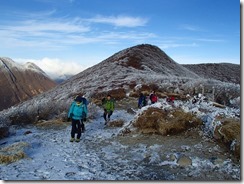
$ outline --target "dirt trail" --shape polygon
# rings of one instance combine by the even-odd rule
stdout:
[[[129,134],[125,136],[121,136],[115,137],[110,140],[106,140],[103,145],[109,144],[114,141],[122,144],[126,148],[120,150],[120,154],[125,160],[129,160],[131,165],[137,164],[144,167],[144,172],[138,175],[139,179],[152,180],[192,180],[205,181],[238,180],[240,176],[238,172],[239,164],[238,162],[232,162],[233,158],[231,154],[224,147],[220,146],[213,140],[202,136],[202,132],[198,129],[194,129],[174,136],[149,135],[135,134]],[[137,160],[135,156],[134,148],[136,148],[144,153],[144,158],[137,163]],[[192,163],[184,167],[187,163],[182,162],[177,165],[179,159],[184,157],[190,159]],[[156,151],[154,154],[153,151],[156,147]]]
[[[69,143],[70,127],[70,123],[59,124],[43,123],[36,127],[30,127],[23,129],[16,129],[14,135],[5,140],[6,146],[19,141],[26,142],[31,146],[27,151],[27,155],[32,159],[24,159],[14,163],[4,166],[0,166],[1,173],[0,178],[14,180],[33,179],[31,180],[42,179],[55,180],[59,179],[76,180],[145,180],[196,181],[227,181],[240,180],[240,163],[232,161],[232,157],[225,147],[220,146],[211,139],[203,136],[203,132],[198,128],[192,129],[180,134],[170,136],[152,135],[146,135],[135,132],[132,132],[123,136],[119,134],[121,127],[105,127],[103,121],[103,117],[86,122],[86,130],[82,137],[82,141],[79,143]],[[114,117],[123,117],[130,120],[133,116],[128,118],[129,115],[122,111],[115,112]],[[31,130],[32,133],[25,135],[25,132]],[[58,130],[57,127],[63,127]]]

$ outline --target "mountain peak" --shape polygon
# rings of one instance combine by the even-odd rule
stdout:
[[[35,72],[41,73],[48,77],[44,71],[35,64],[30,62],[24,63],[26,64],[21,64],[17,63],[10,58],[6,57],[0,57],[0,66],[4,66],[10,70],[16,69],[19,70],[26,71],[31,70]]]
[[[198,75],[182,66],[169,57],[167,54],[158,47],[153,45],[147,44],[141,44],[123,50],[115,54],[104,61],[106,63],[115,63],[120,66],[132,69],[137,70],[137,72],[149,72],[153,74],[156,73],[161,75],[165,75],[167,77],[177,76],[193,78],[199,77]]]
[[[157,47],[149,44],[142,44],[140,45],[134,46],[126,49],[114,55],[116,61],[117,61],[123,66],[131,67],[140,70],[144,70],[145,68],[144,66],[150,64],[148,61],[150,59],[156,59],[155,56],[163,55],[167,55]],[[153,64],[152,62],[151,66]]]
[[[34,71],[39,72],[47,76],[45,72],[39,67],[35,64],[30,62],[28,62],[23,65],[25,69],[29,70],[33,70]]]
[[[34,96],[50,89],[56,86],[55,82],[50,79],[39,67],[32,63],[27,63],[23,65],[19,64],[15,62],[10,58],[2,57],[0,60],[0,86],[5,86],[0,89],[0,95],[2,99],[0,103],[0,111],[13,105],[23,101],[29,99]]]

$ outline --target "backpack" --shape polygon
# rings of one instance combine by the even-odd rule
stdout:
[[[84,97],[82,97],[82,101],[85,106],[89,105],[88,104],[88,100]]]
[[[77,96],[76,97],[74,101],[82,102],[83,106],[84,104],[85,111],[83,111],[82,116],[85,120],[86,119],[88,108],[87,109],[88,104],[88,100],[86,98],[79,95]]]
[[[80,96],[76,96],[75,100],[73,101],[77,101],[82,102],[87,108],[88,103],[87,99],[84,97]]]

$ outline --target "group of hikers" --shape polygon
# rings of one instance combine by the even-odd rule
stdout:
[[[152,91],[150,95],[148,96],[150,97],[148,97],[142,93],[140,93],[138,101],[138,108],[141,108],[147,105],[148,105],[149,99],[152,105],[153,104],[157,102],[158,100],[158,98],[155,92],[156,91]]]
[[[71,137],[70,142],[80,142],[81,133],[85,132],[85,127],[84,122],[87,118],[88,109],[87,108],[88,102],[85,97],[81,94],[80,94],[75,97],[75,98],[70,107],[68,114],[68,120],[72,120]],[[111,117],[114,111],[115,105],[115,103],[110,94],[108,94],[107,97],[102,99],[102,106],[104,110],[103,117],[105,121],[105,125],[110,121],[110,117]],[[142,93],[140,93],[138,100],[138,108],[141,108],[149,104],[149,99],[152,105],[153,104],[157,102],[158,102],[158,98],[155,92],[153,90],[149,96],[147,96]],[[173,103],[174,101],[174,97],[169,97],[171,98],[167,98],[167,101]],[[75,134],[77,133],[76,140],[75,138]]]
[[[157,102],[158,102],[158,98],[155,92],[156,91],[152,91],[150,95],[148,96],[147,96],[142,93],[140,93],[138,101],[138,107],[139,109],[149,104],[150,101],[152,105],[153,104]],[[172,95],[171,97],[167,97],[166,100],[169,104],[173,105],[174,103],[175,98]]]

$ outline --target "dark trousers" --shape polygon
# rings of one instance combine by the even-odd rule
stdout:
[[[72,123],[71,136],[73,138],[75,138],[75,133],[77,133],[77,139],[80,139],[81,135],[81,130],[83,122],[82,120],[78,120],[72,119]]]
[[[105,121],[107,121],[107,115],[109,120],[110,118],[110,117],[113,113],[113,111],[110,111],[104,110],[104,115],[103,116]]]

